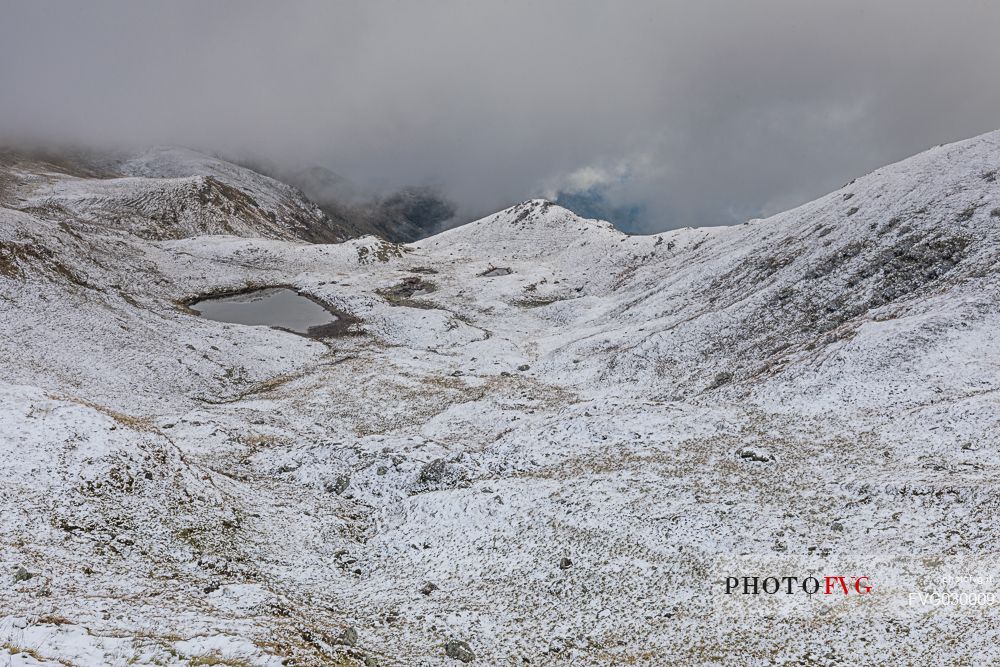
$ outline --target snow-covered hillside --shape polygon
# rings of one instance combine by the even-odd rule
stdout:
[[[482,665],[987,664],[998,657],[992,610],[914,609],[898,603],[876,561],[911,562],[919,575],[941,566],[988,565],[998,531],[1000,266],[1000,132],[931,150],[874,172],[796,210],[741,225],[632,237],[537,199],[408,246],[368,238],[309,245],[323,220],[287,186],[210,158],[165,148],[82,172],[39,161],[8,160],[0,184],[0,572],[0,658],[15,664],[269,664],[448,665],[470,658]],[[876,580],[872,598],[824,602],[777,616],[728,605],[722,584],[739,558],[816,568],[803,574],[869,574],[823,570],[851,558]],[[199,319],[183,306],[193,296],[287,284],[349,316],[347,334],[323,339]]]
[[[6,197],[6,207],[37,213],[46,218],[89,222],[152,239],[178,238],[209,234],[221,234],[328,242],[344,240],[350,236],[294,188],[245,168],[187,149],[162,147],[131,155],[79,155],[56,161],[49,156],[7,152],[0,155],[6,189],[15,193]]]

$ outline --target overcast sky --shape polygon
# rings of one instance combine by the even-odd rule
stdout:
[[[171,143],[271,160],[290,167],[322,164],[368,188],[439,183],[467,216],[491,211],[526,198],[591,189],[613,204],[642,207],[633,231],[649,232],[690,225],[728,224],[800,204],[879,166],[932,146],[1000,128],[1000,3],[989,0],[743,1],[544,0],[351,2],[176,1],[60,2],[0,0],[0,132],[97,143]]]

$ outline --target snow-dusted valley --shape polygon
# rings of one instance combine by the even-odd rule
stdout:
[[[995,610],[905,609],[874,596],[813,605],[784,616],[725,606],[726,558],[816,559],[816,575],[837,558],[867,558],[987,559],[997,550],[1000,464],[1000,132],[932,150],[873,172],[806,206],[747,224],[632,237],[538,199],[410,245],[398,246],[370,237],[348,240],[294,189],[241,168],[188,151],[164,149],[102,162],[5,156],[0,175],[0,665],[459,665],[986,664],[999,659]],[[318,338],[197,318],[184,304],[201,295],[289,285],[343,315],[337,336]]]

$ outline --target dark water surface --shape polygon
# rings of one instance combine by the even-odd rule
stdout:
[[[311,329],[332,324],[339,318],[314,301],[286,288],[266,288],[250,292],[222,297],[205,299],[191,303],[189,307],[198,315],[211,320],[235,324],[273,326],[301,334],[307,334]]]

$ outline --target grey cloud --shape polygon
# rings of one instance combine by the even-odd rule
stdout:
[[[0,132],[12,135],[98,143],[176,143],[279,164],[289,170],[320,164],[368,188],[393,188],[408,184],[440,184],[466,217],[561,188],[573,189],[586,169],[610,173],[600,192],[613,206],[639,206],[644,213],[632,228],[649,232],[684,225],[726,224],[803,202],[877,166],[933,145],[1000,127],[1000,38],[1000,4],[984,0],[943,3],[917,0],[810,2],[528,1],[466,2],[418,2],[3,2],[0,26]]]

